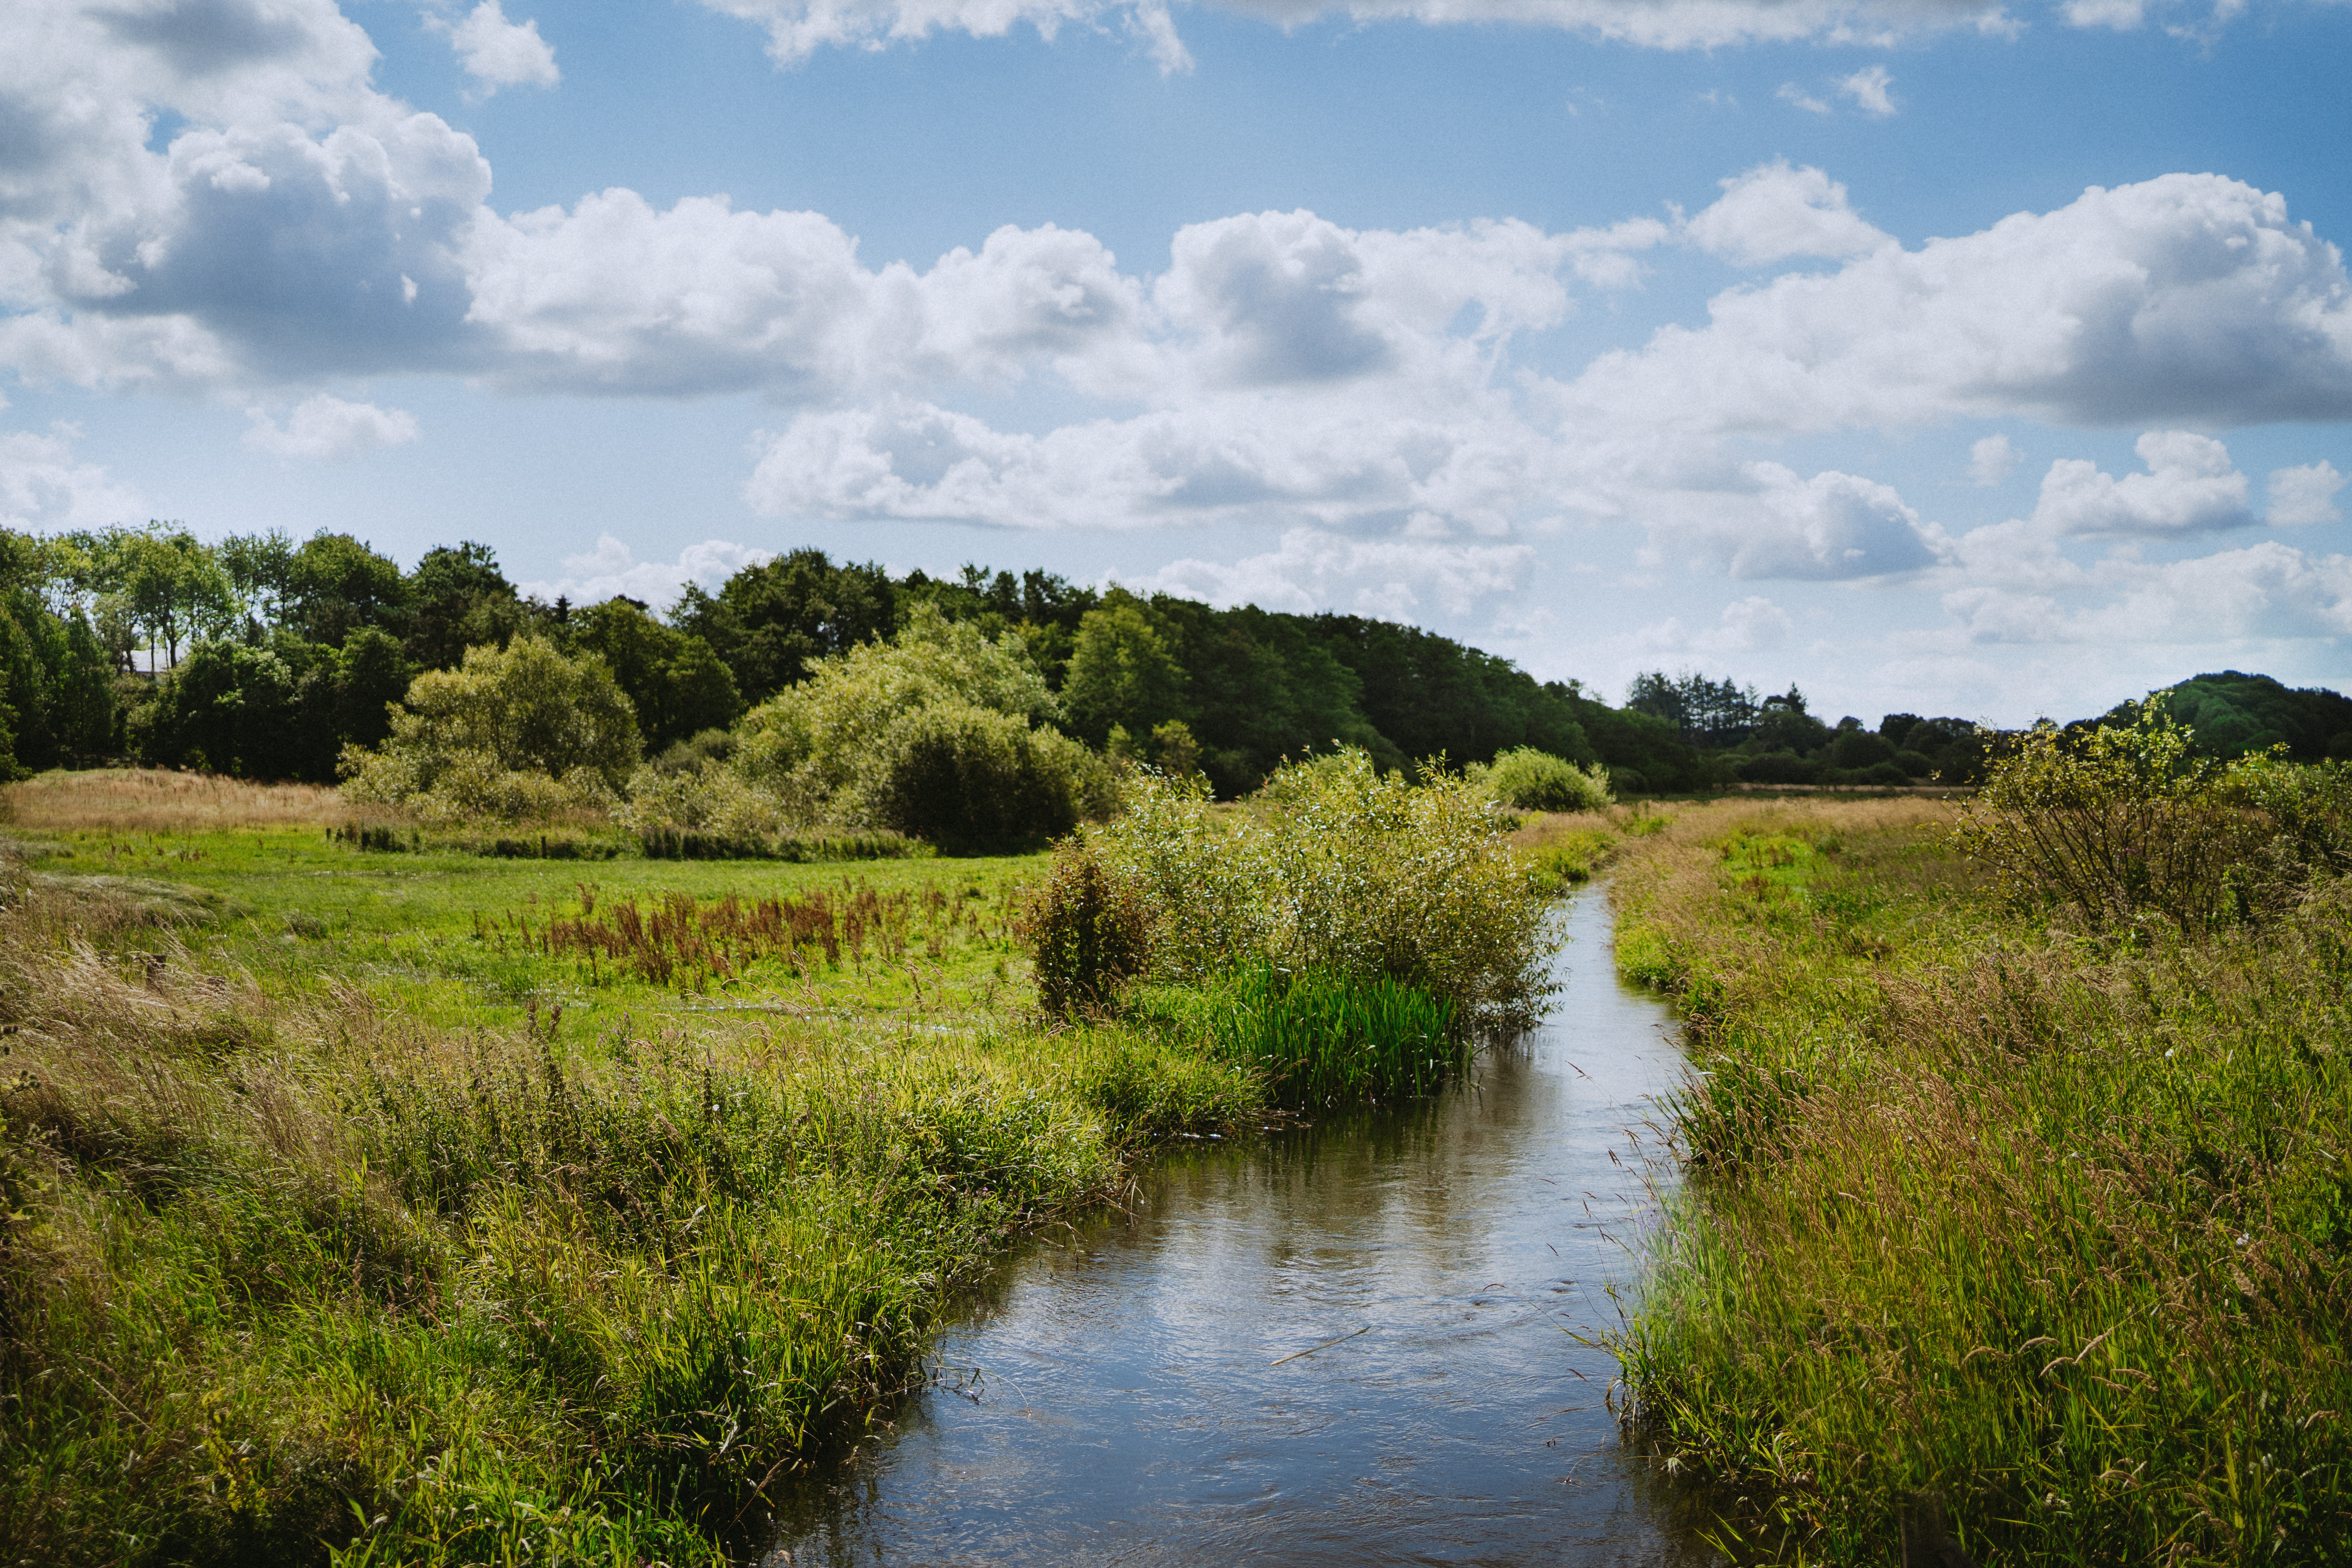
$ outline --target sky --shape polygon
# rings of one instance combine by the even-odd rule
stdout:
[[[1617,698],[1638,670],[1686,668],[1807,695],[1823,716],[1913,711],[2007,723],[2084,715],[2205,669],[2352,685],[2352,4],[2332,0],[9,0],[0,33],[0,525],[41,531],[169,519],[201,533],[351,531],[408,563],[433,544],[480,541],[532,592],[655,602],[798,546],[941,574],[971,563],[1286,611],[1338,610],[1412,622]]]

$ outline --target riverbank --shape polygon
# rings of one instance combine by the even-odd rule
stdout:
[[[1636,1435],[1677,1470],[1717,1486],[1718,1542],[1737,1558],[1880,1564],[1942,1530],[1982,1563],[2326,1563],[2352,1552],[2352,903],[2339,882],[2273,923],[2187,941],[2153,924],[2128,940],[2084,941],[2004,911],[1946,839],[1953,808],[1931,802],[1785,802],[1687,806],[1616,864],[1620,970],[1679,1002],[1698,1071],[1670,1121],[1691,1173],[1622,1350]]]

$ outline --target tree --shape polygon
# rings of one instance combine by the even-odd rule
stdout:
[[[572,616],[574,648],[602,657],[635,709],[649,753],[705,731],[730,727],[743,710],[732,673],[702,637],[662,625],[638,601],[618,596]]]
[[[1076,734],[1101,745],[1115,725],[1139,735],[1185,715],[1186,672],[1178,659],[1161,617],[1125,590],[1114,589],[1102,604],[1080,620],[1061,695]]]
[[[100,623],[112,623],[125,641],[124,653],[142,638],[153,670],[177,664],[183,645],[215,634],[234,624],[238,610],[235,588],[216,552],[181,525],[152,521],[141,529],[118,528],[71,536],[80,560],[80,579],[99,607]]]
[[[295,673],[276,652],[220,637],[204,642],[159,682],[154,700],[137,714],[133,736],[142,760],[155,765],[193,766],[257,778],[285,778],[296,773],[304,731],[297,712],[298,684]]]
[[[397,563],[351,535],[320,531],[294,552],[287,574],[289,621],[309,641],[339,647],[361,626],[395,626],[406,602],[402,574]]]
[[[406,650],[411,659],[426,669],[454,667],[476,646],[503,644],[530,626],[535,618],[499,568],[494,552],[487,545],[466,541],[455,547],[437,547],[425,552],[404,584],[408,607]]]
[[[898,587],[880,566],[869,563],[835,566],[822,551],[804,549],[735,573],[714,596],[689,585],[671,620],[679,629],[702,637],[730,668],[745,700],[757,703],[804,679],[814,662],[889,636],[898,626]]]
[[[220,559],[243,608],[247,623],[248,640],[258,642],[262,635],[283,624],[291,599],[296,546],[283,531],[272,530],[263,533],[228,536],[217,546]]]

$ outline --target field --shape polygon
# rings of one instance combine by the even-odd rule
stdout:
[[[1621,970],[1675,996],[1687,1014],[1696,1072],[1670,1117],[1690,1178],[1622,1346],[1637,1438],[1717,1500],[1715,1534],[1737,1560],[1879,1563],[1964,1549],[1978,1563],[2320,1563],[2352,1555],[2352,904],[2337,880],[2278,919],[2191,938],[2156,921],[2095,936],[2000,906],[1948,840],[1949,805],[1895,801],[1718,803],[1685,808],[1625,856],[1615,877]]]

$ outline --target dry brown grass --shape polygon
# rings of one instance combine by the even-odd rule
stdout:
[[[0,790],[0,819],[24,829],[60,831],[83,830],[140,834],[194,833],[271,826],[331,827],[352,820],[354,811],[335,788],[310,784],[255,783],[211,774],[146,769],[107,769],[79,772],[52,771]]]

